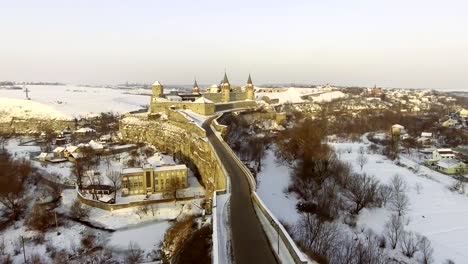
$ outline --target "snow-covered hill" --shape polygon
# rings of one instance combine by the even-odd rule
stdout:
[[[337,99],[342,98],[346,96],[345,94],[339,91],[325,91],[321,89],[317,88],[300,88],[290,87],[283,91],[275,92],[268,92],[264,91],[256,93],[256,97],[260,99],[265,96],[271,99],[278,99],[280,103],[299,103],[312,100],[314,102],[328,102]],[[304,100],[303,97],[308,96],[312,99],[308,100]]]
[[[142,89],[129,90],[98,87],[81,87],[69,85],[47,86],[49,85],[25,85],[30,92],[31,102],[39,103],[57,111],[65,116],[80,117],[92,115],[96,115],[102,112],[111,112],[124,113],[140,109],[142,105],[148,105],[150,100],[149,96],[132,94],[128,93],[136,92],[140,93]],[[21,90],[16,90],[0,89],[0,98],[24,99],[26,94]],[[21,103],[16,106],[22,107],[25,100],[19,100],[14,103]]]
[[[4,98],[0,98],[0,122],[7,122],[11,121],[12,117],[27,119],[51,119],[66,120],[71,119],[71,116],[61,112],[57,110],[50,106],[41,103],[23,99]]]

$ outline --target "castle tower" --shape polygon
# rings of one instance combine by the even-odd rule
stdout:
[[[192,93],[195,94],[199,94],[200,92],[196,79],[195,80],[192,90]]]
[[[159,81],[155,81],[152,86],[152,99],[156,98],[163,97],[163,94],[164,90],[163,86]]]
[[[225,72],[223,80],[221,82],[221,87],[222,101],[225,102],[229,102],[230,100],[230,84],[227,77],[227,75]]]
[[[246,98],[249,100],[255,100],[254,91],[254,86],[252,82],[250,74],[249,75],[246,87],[245,86]]]

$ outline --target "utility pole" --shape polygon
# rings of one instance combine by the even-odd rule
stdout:
[[[20,235],[23,249],[24,263],[26,263],[26,255],[25,251],[24,238],[25,237],[21,236]]]

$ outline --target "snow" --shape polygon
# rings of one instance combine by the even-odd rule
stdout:
[[[216,235],[218,243],[218,247],[217,249],[218,255],[218,263],[225,264],[230,263],[230,249],[231,237],[229,223],[229,205],[230,193],[226,194],[218,195],[215,197],[216,203],[216,211],[213,217],[213,224],[216,225]],[[216,224],[215,221],[215,214],[216,216]]]
[[[340,98],[345,97],[345,94],[339,91],[332,91],[328,92],[323,90],[319,88],[297,88],[291,87],[284,90],[285,91],[275,92],[257,92],[256,95],[257,98],[261,98],[265,96],[271,99],[278,99],[280,103],[284,103],[288,102],[293,103],[301,103],[308,100],[301,99],[305,96],[311,96],[313,102],[328,102]]]
[[[458,263],[464,263],[468,257],[466,242],[468,235],[468,197],[451,191],[447,188],[454,184],[454,179],[425,167],[421,165],[418,173],[395,164],[383,156],[376,154],[367,154],[369,161],[364,167],[363,172],[375,176],[381,183],[388,183],[395,174],[399,174],[407,183],[407,192],[410,202],[410,208],[406,218],[410,220],[404,229],[417,232],[428,237],[433,246],[435,263],[440,263],[449,258]],[[391,212],[386,208],[377,208],[373,209],[363,209],[358,218],[357,226],[365,226],[372,229],[378,233],[382,232]],[[356,172],[361,172],[356,162],[358,148],[366,145],[361,143],[332,143],[336,149],[343,149],[352,148],[352,152],[348,153],[344,151],[339,155],[341,159],[350,163]],[[400,163],[413,168],[418,166],[406,157],[400,157]],[[417,184],[420,188],[419,195],[416,188]]]
[[[4,102],[8,102],[9,105],[13,104],[14,108],[21,106],[25,107],[30,104],[34,104],[34,109],[46,107],[42,111],[49,111],[53,116],[74,117],[79,117],[96,115],[102,112],[124,113],[141,109],[142,105],[146,105],[150,102],[150,97],[141,95],[129,94],[130,90],[106,88],[102,87],[82,87],[71,85],[25,85],[30,91],[31,101],[23,100],[25,97],[23,90],[18,90],[0,89],[0,113],[6,107]],[[20,108],[18,113],[23,114]],[[17,101],[10,101],[15,98]]]
[[[211,104],[212,104],[214,103],[210,100],[204,97],[200,97],[198,98],[193,102],[196,103]]]
[[[194,122],[200,127],[202,127],[203,123],[211,117],[213,116],[207,116],[196,113],[190,110],[182,110],[179,112],[181,112],[187,116],[190,119]]]
[[[257,193],[270,211],[280,220],[285,221],[289,224],[295,224],[299,218],[299,215],[296,209],[296,205],[298,201],[293,195],[285,193],[290,182],[289,168],[286,166],[276,164],[274,152],[273,148],[266,151],[265,159],[261,161],[263,162],[262,170],[257,175]]]
[[[68,120],[72,117],[57,110],[50,106],[41,103],[28,100],[8,98],[0,98],[0,122],[10,122],[13,117],[17,118],[28,119],[47,119]]]
[[[157,222],[152,222],[135,227],[130,228],[117,231],[112,234],[109,239],[109,245],[118,248],[116,249],[124,250],[128,248],[130,242],[133,242],[139,245],[141,249],[146,251],[150,251],[157,248],[157,246],[162,240],[166,231],[170,227],[170,223],[166,221],[155,221]]]
[[[410,208],[406,216],[405,229],[409,231],[417,232],[429,238],[434,249],[434,263],[443,263],[447,258],[459,263],[465,263],[468,258],[468,253],[466,243],[466,237],[468,237],[468,198],[465,194],[461,194],[448,190],[456,181],[451,177],[440,173],[424,166],[417,164],[407,157],[401,156],[400,163],[407,167],[418,168],[417,172],[396,164],[385,157],[377,154],[366,154],[368,158],[368,163],[364,165],[363,172],[374,176],[382,183],[389,183],[394,174],[399,174],[407,182],[407,192],[410,202]],[[271,212],[279,219],[289,224],[294,224],[299,216],[295,209],[297,199],[291,194],[283,193],[290,181],[289,170],[287,166],[275,164],[274,148],[266,152],[261,172],[257,175],[258,185],[257,193]],[[363,228],[371,229],[378,234],[382,233],[392,211],[385,207],[381,208],[363,209],[360,213],[357,220],[357,229]],[[361,172],[360,168],[356,161],[358,151],[361,146],[367,147],[366,143],[330,143],[336,150],[340,159],[351,164],[354,171]],[[346,151],[351,148],[350,154]]]

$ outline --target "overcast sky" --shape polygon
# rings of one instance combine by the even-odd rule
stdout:
[[[0,0],[0,80],[31,81],[54,81],[96,84],[130,82],[152,82],[157,79],[164,83],[179,84],[192,83],[195,76],[201,84],[219,83],[225,68],[232,82],[242,84],[250,71],[254,83],[330,83],[340,85],[378,85],[393,87],[468,89],[468,0],[456,0],[326,0],[290,1],[279,0],[203,1],[129,1],[108,0],[74,1],[59,0],[53,1],[8,1]]]

